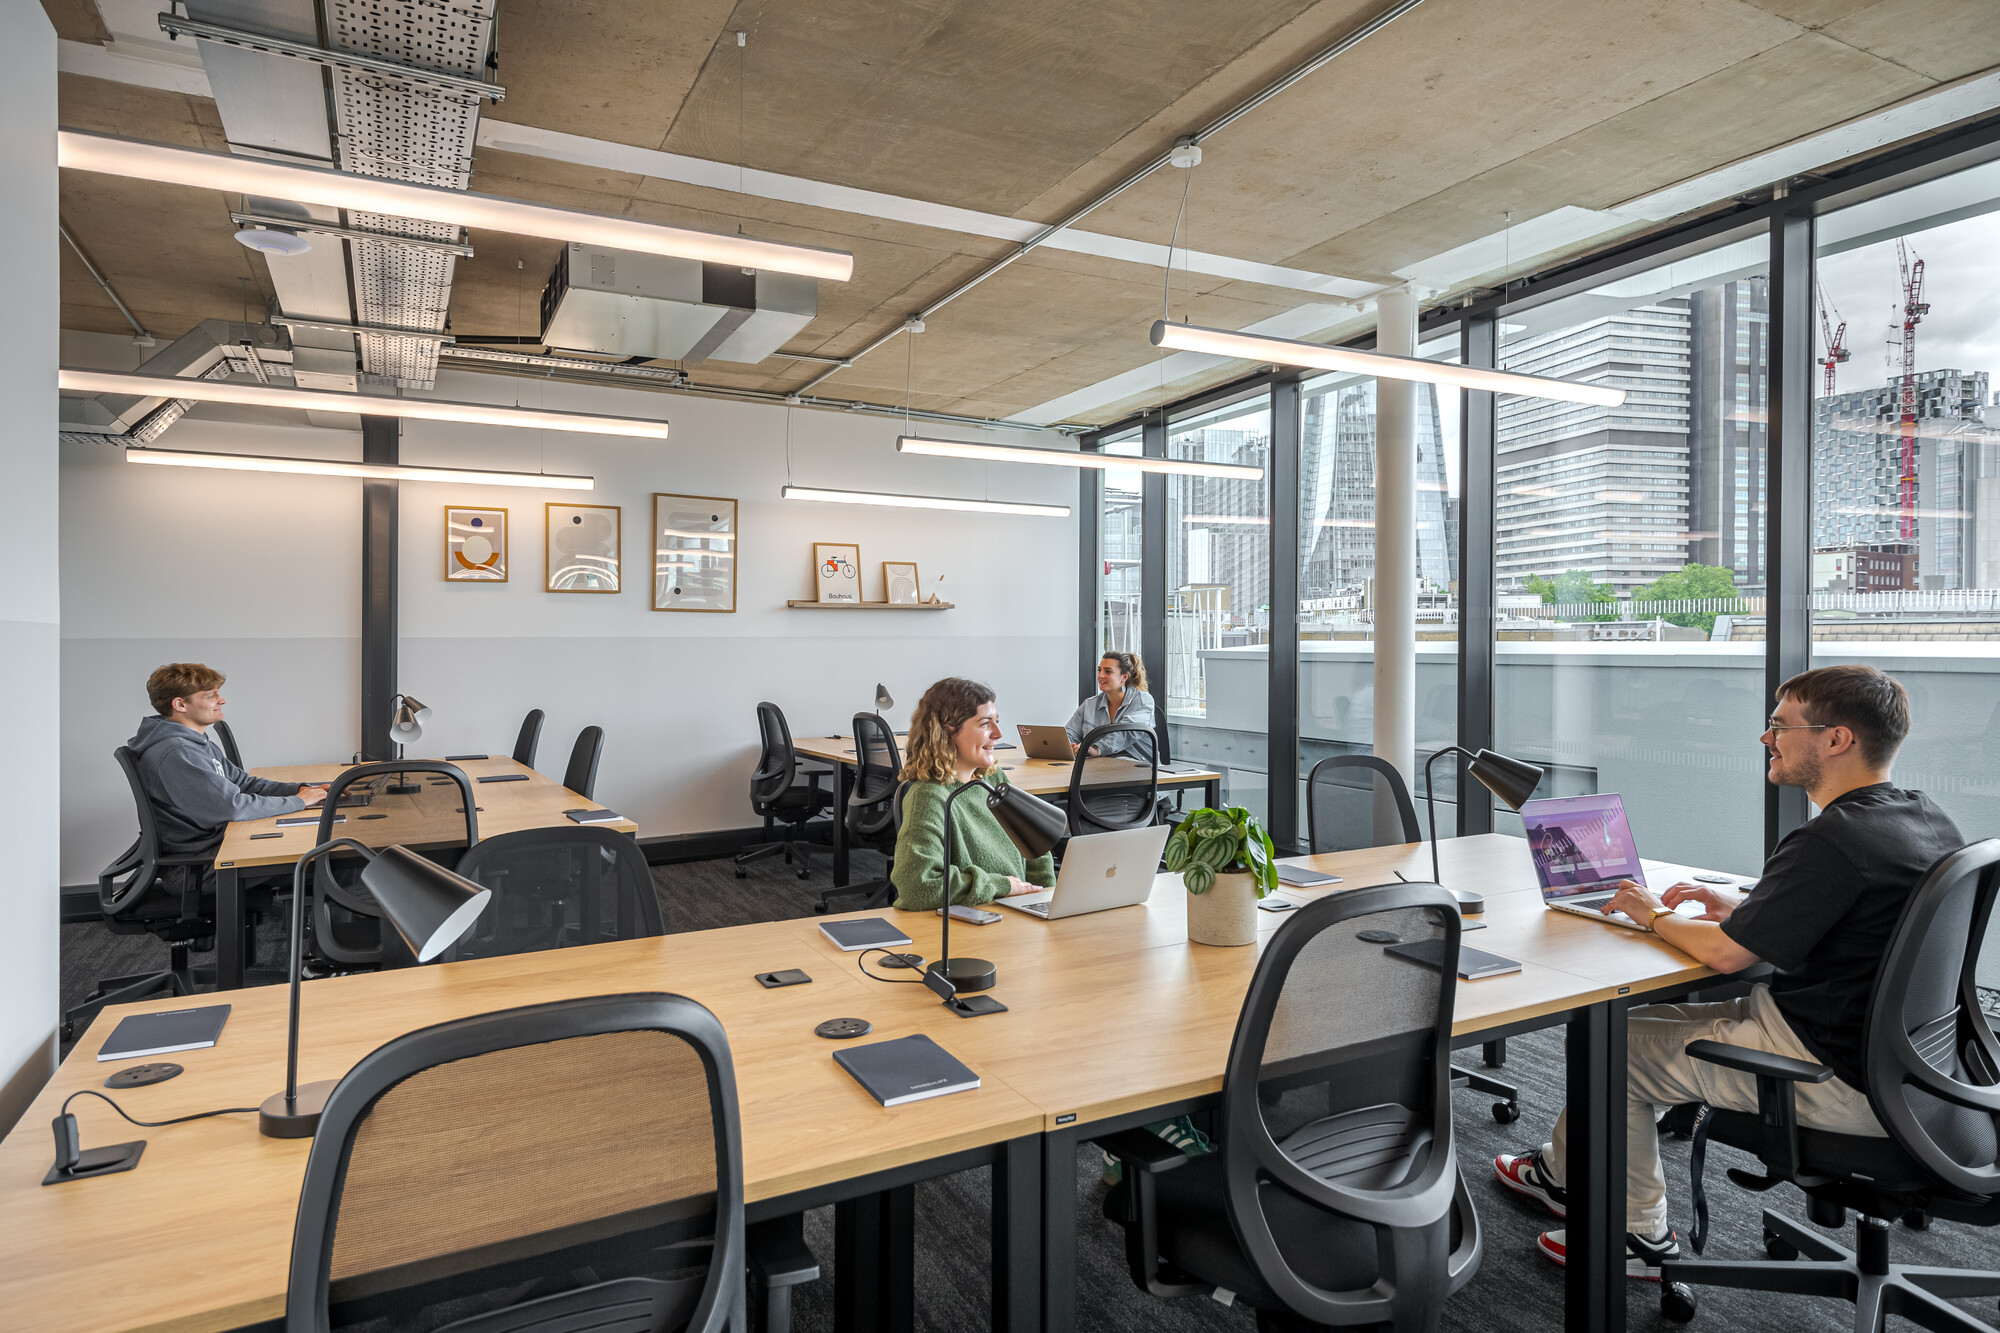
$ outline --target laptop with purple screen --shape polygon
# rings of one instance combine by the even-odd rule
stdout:
[[[1634,929],[1639,925],[1621,914],[1606,916],[1600,909],[1623,879],[1646,885],[1644,871],[1619,794],[1593,795],[1529,800],[1519,810],[1546,907]]]

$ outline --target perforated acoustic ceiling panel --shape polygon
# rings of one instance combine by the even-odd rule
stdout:
[[[458,189],[468,187],[479,112],[478,101],[356,71],[336,69],[331,73],[337,152],[342,169],[366,175]],[[331,46],[479,78],[494,39],[494,0],[467,0],[453,5],[420,0],[334,0],[327,8]],[[439,331],[444,329],[455,262],[454,256],[394,245],[350,241],[357,314],[360,323]],[[363,368],[370,377],[408,388],[433,388],[437,365],[437,343],[368,333],[359,337]],[[349,213],[348,225],[359,230],[436,240],[455,240],[458,229],[444,224],[366,213]]]

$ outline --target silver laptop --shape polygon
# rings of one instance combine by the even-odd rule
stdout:
[[[1054,889],[1031,894],[994,899],[995,905],[1003,905],[1044,919],[1053,920],[1138,904],[1150,897],[1170,828],[1163,825],[1072,837],[1067,845]]]
[[[1601,909],[1624,879],[1646,885],[1644,869],[1619,794],[1594,795],[1530,800],[1521,806],[1520,813],[1546,907],[1628,929],[1646,929],[1646,925],[1619,913],[1606,915]]]
[[[1025,756],[1031,759],[1069,761],[1073,756],[1073,751],[1065,728],[1061,726],[1042,726],[1016,725]]]

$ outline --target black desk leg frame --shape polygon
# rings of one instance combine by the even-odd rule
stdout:
[[[1627,1000],[1618,998],[1583,1009],[1567,1026],[1567,1079],[1568,1131],[1566,1172],[1569,1206],[1565,1222],[1567,1253],[1565,1315],[1566,1333],[1625,1333],[1626,1317],[1625,1241]]]
[[[837,762],[832,764],[834,776],[834,793],[832,843],[832,885],[836,888],[846,887],[850,882],[849,855],[846,834],[846,812],[854,777],[849,765]]]
[[[215,871],[216,903],[216,960],[217,990],[222,991],[243,988],[247,964],[245,935],[246,926],[240,873],[236,868],[219,868]]]

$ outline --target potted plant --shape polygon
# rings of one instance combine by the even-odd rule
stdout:
[[[1277,888],[1275,852],[1269,836],[1249,811],[1241,807],[1195,809],[1182,821],[1165,846],[1164,868],[1181,874],[1188,893],[1188,934],[1191,941],[1218,946],[1240,946],[1254,943],[1257,935],[1256,901]]]

